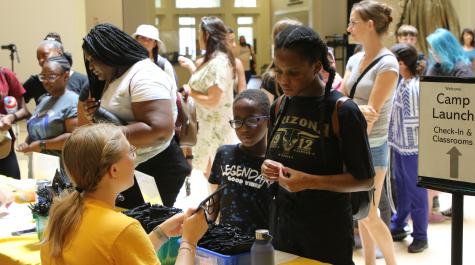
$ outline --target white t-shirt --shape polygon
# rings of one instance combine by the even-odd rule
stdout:
[[[112,82],[105,89],[101,99],[101,107],[113,113],[123,120],[130,124],[135,122],[135,118],[132,109],[132,102],[141,102],[155,100],[171,100],[172,111],[175,121],[177,116],[176,97],[176,85],[174,80],[172,81],[169,76],[149,59],[145,59],[136,63],[131,67],[121,76]],[[137,154],[136,164],[143,162],[154,156],[167,148],[173,136],[168,139],[158,142],[152,146],[138,149]]]
[[[359,105],[367,105],[376,79],[377,75],[391,70],[397,74],[399,73],[399,65],[395,56],[387,48],[383,48],[378,54],[375,59],[385,54],[390,54],[385,56],[367,72],[357,85],[353,100]],[[381,109],[379,119],[374,124],[371,132],[368,138],[371,147],[376,147],[382,145],[387,139],[388,135],[389,117],[392,105],[393,94],[397,85],[396,83],[392,89],[391,87],[391,94],[385,102]],[[359,67],[364,55],[364,51],[356,54],[354,54],[349,60],[346,67],[351,73],[345,85],[346,93],[349,95],[354,84],[361,74],[359,71]]]

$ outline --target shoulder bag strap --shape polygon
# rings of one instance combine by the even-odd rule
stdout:
[[[358,84],[367,72],[375,65],[384,57],[389,55],[391,54],[384,54],[376,59],[369,65],[368,65],[358,78],[352,87],[349,98],[350,97],[352,100],[354,97],[354,95],[356,91],[356,88]]]

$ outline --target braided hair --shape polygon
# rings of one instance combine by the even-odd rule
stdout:
[[[233,69],[234,74],[236,70],[235,65],[235,59],[233,54],[227,43],[227,35],[228,31],[225,25],[222,20],[217,17],[212,16],[208,17],[203,17],[200,26],[202,31],[206,33],[208,37],[206,41],[206,53],[204,57],[204,60],[200,67],[210,60],[211,60],[214,55],[215,51],[220,51],[226,54],[228,58]]]
[[[336,72],[330,63],[327,56],[328,52],[328,48],[326,44],[314,30],[306,26],[290,25],[276,36],[275,43],[274,54],[281,49],[289,50],[299,54],[302,58],[306,60],[311,64],[319,62],[321,63],[324,70],[329,73],[329,77],[325,87],[324,98],[327,99],[330,93]],[[315,78],[317,78],[316,74]]]
[[[82,47],[84,51],[91,55],[94,59],[107,65],[112,66],[117,69],[117,73],[123,73],[133,65],[142,60],[148,58],[148,51],[132,37],[112,24],[105,23],[96,25],[83,39],[83,43]],[[84,58],[85,64],[90,86],[91,93],[98,99],[102,93],[105,83],[106,82],[98,80],[96,76],[89,70],[89,62]]]
[[[314,30],[305,26],[292,25],[285,29],[276,36],[275,43],[274,54],[276,54],[278,50],[283,49],[297,53],[302,59],[307,60],[308,63],[313,64],[320,62],[324,70],[329,73],[328,81],[325,86],[323,104],[318,105],[319,112],[317,129],[322,136],[326,135],[329,130],[329,121],[325,118],[327,113],[333,108],[329,108],[327,99],[329,98],[335,76],[336,70],[332,67],[328,58],[328,48],[326,44]],[[320,146],[323,160],[326,164],[325,148],[326,142],[325,137],[321,137]],[[314,78],[318,78],[316,73]],[[285,110],[285,100],[283,109]]]
[[[59,55],[61,56],[56,56],[48,58],[44,63],[51,62],[58,64],[64,72],[66,72],[70,71],[71,67],[71,65],[68,59],[65,55]]]

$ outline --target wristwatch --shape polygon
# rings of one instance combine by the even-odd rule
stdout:
[[[161,229],[159,225],[157,225],[153,230],[154,233],[159,241],[163,242],[167,242],[169,239],[169,238]]]
[[[44,140],[40,140],[39,145],[41,153],[42,152],[46,150],[46,141]]]

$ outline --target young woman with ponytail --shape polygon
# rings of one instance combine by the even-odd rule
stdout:
[[[138,221],[114,210],[116,197],[121,192],[133,185],[134,181],[134,161],[136,157],[135,147],[128,142],[121,129],[114,125],[104,123],[80,127],[73,132],[64,145],[62,155],[66,170],[75,188],[70,191],[66,190],[59,198],[55,198],[49,214],[49,218],[41,248],[41,259],[43,265],[56,264],[160,264],[157,257],[156,252],[169,237],[183,234],[176,264],[194,264],[194,256],[197,243],[208,227],[202,210],[192,216],[190,211],[175,215],[158,226],[147,236],[145,232]]]
[[[338,110],[340,141],[332,132],[329,121],[335,105],[335,100],[330,104],[332,98],[340,96],[339,92],[331,91],[336,69],[331,68],[327,56],[328,48],[319,35],[310,28],[302,26],[289,26],[276,36],[274,56],[276,79],[283,90],[284,96],[279,107],[274,104],[271,111],[271,133],[265,161],[262,166],[262,174],[269,180],[278,182],[271,208],[270,227],[276,249],[333,264],[352,264],[352,218],[349,192],[368,190],[372,185],[374,172],[372,167],[364,117],[352,101],[346,101]],[[329,73],[328,82],[324,86],[318,75],[322,68]]]
[[[379,216],[377,211],[381,196],[388,196],[383,190],[383,185],[388,165],[388,148],[387,144],[389,116],[392,104],[392,96],[397,83],[399,69],[397,60],[390,50],[383,46],[383,37],[387,32],[392,19],[391,15],[392,9],[387,5],[371,0],[365,0],[353,5],[347,29],[354,41],[362,45],[363,51],[352,56],[347,64],[341,91],[345,94],[350,96],[357,103],[367,122],[369,141],[371,149],[372,159],[376,174],[375,179],[375,194],[374,198],[375,204],[371,206],[368,217],[358,221],[358,226],[361,237],[365,255],[365,261],[367,265],[375,264],[376,260],[375,251],[377,244],[384,256],[386,263],[391,265],[396,264],[395,253],[390,231],[388,227]],[[357,84],[353,90],[353,88],[358,79],[368,66],[372,66]]]

